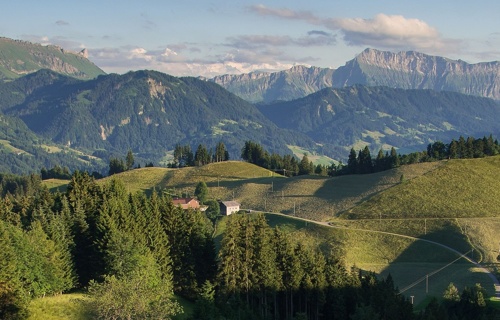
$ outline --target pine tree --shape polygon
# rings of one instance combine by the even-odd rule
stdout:
[[[312,174],[313,171],[311,171],[310,161],[309,160],[307,154],[304,154],[302,159],[299,164],[299,170],[298,174],[301,175],[307,175]]]
[[[354,174],[358,173],[358,159],[355,151],[354,148],[351,148],[348,159],[347,167],[348,171],[350,174]]]
[[[227,161],[228,159],[226,149],[224,143],[221,141],[217,143],[215,151],[215,162]]]
[[[194,160],[196,165],[198,166],[202,166],[207,164],[210,163],[210,155],[205,146],[200,144],[199,143],[197,150],[196,149]]]
[[[196,186],[194,194],[200,202],[201,203],[203,204],[205,202],[208,195],[208,188],[205,182],[204,181],[200,181]]]
[[[373,165],[371,155],[368,146],[366,146],[363,150],[359,152],[358,159],[358,163],[359,173],[365,174],[374,172],[373,171]]]
[[[134,162],[134,157],[132,152],[133,151],[129,149],[126,156],[125,164],[126,170],[131,170],[133,168]]]

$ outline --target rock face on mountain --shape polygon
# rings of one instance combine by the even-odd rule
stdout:
[[[430,89],[438,91],[451,91],[500,100],[500,61],[469,64],[460,60],[453,60],[412,51],[395,53],[370,49],[366,49],[355,58],[336,70],[313,67],[309,68],[300,65],[288,70],[274,73],[254,73],[239,75],[227,75],[216,77],[210,80],[221,85],[228,90],[248,101],[268,103],[277,100],[284,100],[288,101],[302,97],[327,87],[334,87],[339,88],[359,84],[370,86],[386,86],[394,88],[413,89]]]
[[[291,69],[275,73],[255,72],[238,75],[226,75],[218,76],[209,80],[214,82],[220,85],[244,99],[250,102],[255,102],[283,100],[291,100],[302,97],[320,90],[324,88],[332,86],[334,69],[320,68],[316,67],[294,66]]]
[[[371,86],[386,86],[407,89],[432,89],[438,91],[452,91],[472,95],[486,97],[500,100],[500,61],[469,64],[461,60],[453,60],[437,56],[432,56],[413,51],[395,53],[370,49],[366,49],[354,59],[346,63],[346,65],[337,69],[334,75],[333,87],[340,87],[361,84]]]
[[[0,37],[0,81],[8,81],[24,75],[32,73],[42,69],[49,69],[58,73],[72,77],[85,80],[94,78],[106,73],[87,59],[89,53],[84,49],[78,53],[70,52],[56,46],[45,46],[38,44],[6,38]]]

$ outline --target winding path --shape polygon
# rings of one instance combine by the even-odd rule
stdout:
[[[382,231],[346,227],[333,225],[327,222],[321,222],[313,220],[292,216],[280,213],[266,212],[264,213],[270,214],[279,215],[320,225],[338,229],[342,229],[354,231],[368,232],[395,236],[410,239],[417,241],[421,241],[429,243],[436,245],[453,252],[458,255],[462,257],[476,266],[480,270],[487,274],[492,281],[494,285],[495,291],[495,297],[500,300],[500,283],[496,276],[490,271],[477,262],[466,256],[460,252],[453,248],[443,244],[430,240],[414,237],[406,235],[388,232]]]

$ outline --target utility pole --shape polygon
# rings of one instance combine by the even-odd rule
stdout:
[[[426,234],[427,233],[426,220],[425,218],[424,220],[424,234]]]
[[[293,211],[294,217],[296,215],[295,208],[295,202],[292,204],[294,205],[293,207]]]
[[[412,296],[414,295],[410,296],[411,300],[411,304],[413,305],[414,303],[414,296]]]
[[[426,278],[426,294],[428,294],[428,282],[429,276],[427,273]]]

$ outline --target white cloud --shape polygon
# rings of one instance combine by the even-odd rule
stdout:
[[[377,48],[401,50],[402,49],[408,50],[429,51],[435,53],[456,53],[459,49],[461,42],[455,39],[447,39],[442,37],[436,28],[429,25],[424,21],[399,15],[393,15],[379,14],[370,19],[358,18],[323,18],[307,11],[296,11],[284,8],[280,9],[270,8],[263,5],[249,6],[250,11],[262,16],[272,16],[283,19],[292,20],[300,20],[315,25],[319,25],[342,34],[344,40],[347,45],[364,47],[368,46]]]
[[[364,19],[358,18],[329,20],[328,26],[332,29],[337,29],[341,31],[347,44],[358,46],[369,46],[399,49],[407,49],[443,51],[446,48],[450,49],[449,46],[455,44],[455,49],[458,42],[451,40],[443,39],[435,28],[430,26],[422,20],[416,19],[408,19],[400,15],[392,15],[378,14],[372,19]]]

